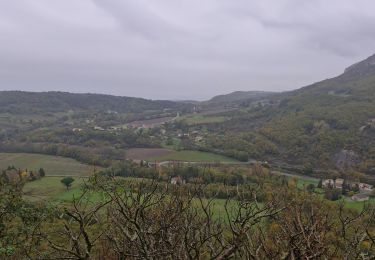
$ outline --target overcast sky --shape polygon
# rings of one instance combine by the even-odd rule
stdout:
[[[0,90],[6,90],[90,92],[160,99],[204,99],[212,96],[237,90],[257,90],[278,91],[294,89],[340,74],[346,67],[375,53],[375,1],[370,0],[173,0],[0,0]]]

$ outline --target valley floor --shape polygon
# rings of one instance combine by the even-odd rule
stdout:
[[[15,153],[0,153],[0,169],[4,169],[9,166],[13,165],[21,169],[26,169],[36,171],[40,168],[44,168],[46,172],[46,177],[32,182],[27,182],[24,188],[24,195],[28,200],[35,201],[44,200],[58,202],[70,201],[81,194],[81,185],[84,184],[86,178],[94,172],[94,167],[89,165],[82,164],[75,160],[62,157],[37,154]],[[193,151],[170,151],[166,149],[156,149],[156,154],[148,152],[148,155],[156,155],[158,153],[167,151],[167,153],[158,157],[154,157],[153,160],[157,160],[162,164],[169,165],[173,160],[190,161],[189,163],[198,164],[204,162],[220,162],[224,164],[243,165],[243,164],[232,159],[213,154]],[[297,178],[298,187],[302,189],[309,184],[313,184],[317,186],[319,179],[308,176],[286,173],[279,171],[271,171],[277,175],[283,175],[289,178]],[[61,184],[60,179],[65,176],[73,176],[75,180],[71,188],[68,190]],[[359,202],[346,199],[346,204],[348,208],[359,210],[363,208],[364,202]],[[369,202],[375,202],[375,199],[371,198]],[[98,193],[93,197],[97,199]],[[141,150],[141,154],[145,151]],[[96,170],[99,170],[96,166]]]

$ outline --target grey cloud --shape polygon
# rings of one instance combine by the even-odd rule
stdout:
[[[171,35],[175,34],[180,33],[177,28],[176,28],[165,19],[154,12],[148,7],[147,2],[141,0],[135,1],[126,1],[110,0],[106,1],[98,0],[92,0],[96,5],[109,13],[119,24],[124,30],[133,33],[152,39],[161,38],[166,34]]]
[[[337,55],[351,57],[364,53],[364,47],[370,54],[374,51],[371,45],[375,40],[375,17],[372,11],[375,6],[374,1],[362,0],[355,2],[337,0],[329,1],[320,0],[314,1],[310,1],[292,0],[284,1],[284,5],[280,5],[270,10],[266,7],[271,5],[269,0],[264,0],[262,5],[254,5],[252,9],[245,12],[252,18],[266,28],[278,30],[293,34],[298,35],[300,44],[318,50],[325,50],[333,53]]]
[[[0,89],[55,90],[108,93],[112,94],[174,99],[207,98],[213,95],[238,90],[290,90],[341,73],[345,67],[374,53],[375,39],[375,17],[372,13],[375,3],[369,0],[352,1],[348,0],[317,1],[303,0],[258,0],[254,1],[242,0],[158,0],[55,0],[13,0],[0,2]]]

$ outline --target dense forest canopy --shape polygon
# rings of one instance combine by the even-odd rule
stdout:
[[[10,183],[0,178],[0,206],[2,210],[0,217],[0,257],[12,259],[54,259],[58,258],[71,259],[217,259],[322,259],[329,258],[352,259],[372,258],[375,253],[374,223],[375,209],[367,204],[359,211],[346,208],[344,202],[334,203],[326,200],[314,193],[314,187],[299,188],[294,179],[277,178],[258,166],[251,171],[242,172],[248,181],[226,193],[231,187],[219,185],[209,187],[195,182],[188,184],[170,185],[164,182],[158,182],[155,178],[139,180],[119,178],[109,172],[96,174],[82,184],[79,195],[64,203],[33,203],[23,198],[22,193],[23,183]],[[64,178],[60,182],[72,184],[74,178]],[[194,168],[186,174],[193,176]],[[222,200],[216,197],[220,192]]]

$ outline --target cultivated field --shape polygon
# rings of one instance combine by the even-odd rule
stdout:
[[[227,118],[222,116],[209,116],[197,115],[194,115],[190,116],[182,117],[178,120],[184,121],[186,124],[191,125],[207,124],[214,123],[219,123],[223,122],[228,119]]]
[[[94,170],[93,166],[86,165],[79,162],[75,160],[58,156],[54,156],[37,154],[15,153],[0,153],[0,169],[4,169],[12,165],[16,167],[16,168],[25,169],[36,171],[42,167],[45,171],[47,176],[89,176]]]
[[[136,160],[148,160],[146,159],[161,157],[166,156],[169,154],[173,153],[173,150],[166,149],[160,148],[134,148],[126,150],[126,158]]]
[[[170,153],[165,155],[159,156],[157,156],[149,158],[150,160],[165,161],[174,161],[172,160],[179,161],[202,162],[238,162],[237,160],[227,157],[224,156],[211,153],[196,151],[174,151]]]

